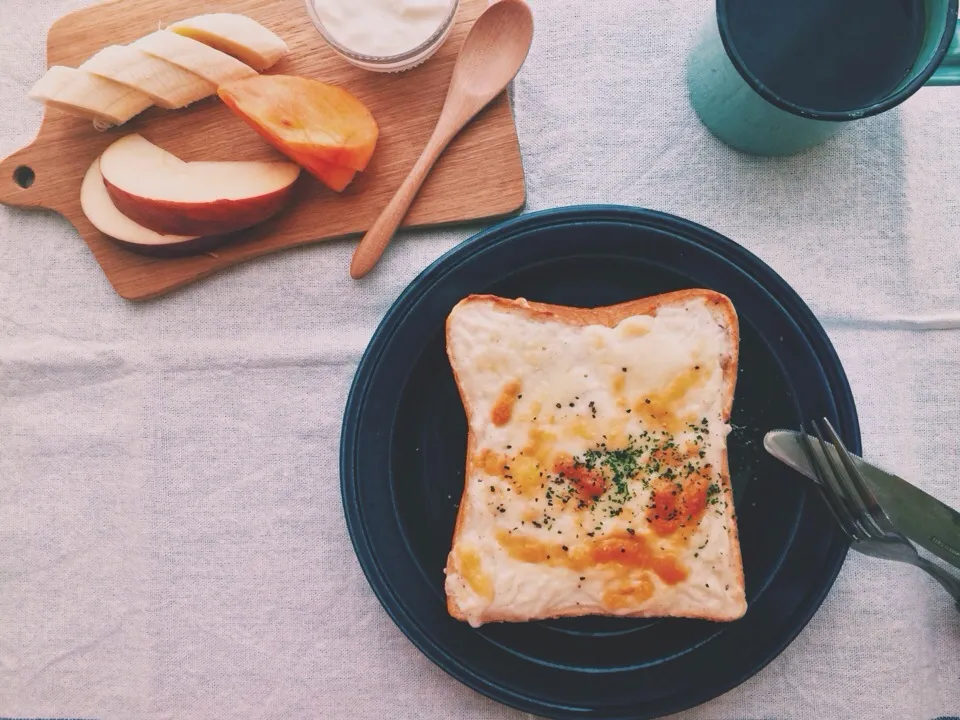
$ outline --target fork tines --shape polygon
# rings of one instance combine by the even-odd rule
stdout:
[[[823,422],[830,439],[828,443],[817,420],[811,423],[819,445],[819,453],[801,424],[800,442],[815,473],[819,479],[822,493],[830,509],[843,530],[853,541],[862,540],[872,537],[884,537],[886,533],[876,520],[873,508],[877,507],[876,501],[866,484],[857,466],[829,421],[824,417]]]

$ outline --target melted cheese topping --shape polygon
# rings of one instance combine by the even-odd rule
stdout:
[[[495,403],[491,412],[491,421],[494,425],[501,426],[506,425],[511,418],[513,408],[516,402],[520,397],[518,394],[521,386],[520,382],[516,380],[512,380],[504,385]]]
[[[448,562],[446,588],[470,623],[476,626],[489,619],[525,619],[588,614],[706,615],[720,619],[739,617],[746,608],[737,553],[726,525],[734,513],[727,480],[719,476],[729,426],[722,420],[723,363],[732,356],[729,336],[701,298],[661,308],[655,316],[628,317],[615,327],[575,325],[509,311],[489,301],[464,302],[451,313],[448,349],[462,388],[474,439],[462,505],[461,530]]]

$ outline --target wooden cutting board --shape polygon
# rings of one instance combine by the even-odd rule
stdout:
[[[169,111],[153,108],[122,127],[100,133],[89,122],[48,109],[33,143],[0,162],[0,202],[10,205],[48,208],[59,212],[77,228],[116,291],[123,297],[135,301],[156,297],[224,268],[261,255],[312,242],[364,232],[378,215],[416,160],[438,119],[456,56],[470,26],[487,5],[487,0],[462,0],[453,35],[430,61],[402,74],[377,74],[353,67],[327,47],[311,23],[302,0],[162,0],[114,0],[69,14],[54,23],[48,34],[47,65],[77,66],[105,45],[129,43],[172,22],[206,12],[235,12],[250,16],[283,37],[292,52],[268,72],[303,75],[346,87],[370,107],[382,130],[372,164],[343,194],[332,193],[312,178],[301,178],[295,204],[276,219],[238,235],[237,239],[207,255],[170,259],[149,258],[121,249],[92,226],[80,210],[79,191],[83,175],[93,160],[114,140],[134,131],[185,160],[273,160],[279,156],[215,97],[183,110]],[[404,223],[412,227],[504,216],[522,208],[526,197],[516,130],[506,95],[498,98],[461,134],[440,160]],[[21,187],[32,173],[35,179],[28,188]],[[348,266],[329,270],[348,274]]]

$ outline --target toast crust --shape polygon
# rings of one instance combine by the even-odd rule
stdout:
[[[724,424],[730,421],[736,384],[739,353],[739,323],[733,303],[725,295],[708,289],[688,289],[642,298],[614,305],[589,308],[546,304],[483,294],[467,296],[454,309],[473,303],[490,303],[504,310],[520,314],[528,319],[541,322],[560,322],[575,326],[601,325],[612,328],[627,318],[642,315],[656,315],[661,308],[699,299],[703,301],[726,333],[730,342],[731,352],[721,360],[722,380],[722,399],[721,416]],[[466,486],[475,468],[473,463],[476,447],[473,425],[469,420],[474,415],[454,362],[450,363],[468,420],[467,457],[464,495],[457,515],[451,547],[455,547],[461,536],[467,508]],[[582,605],[544,617],[533,618],[505,611],[485,613],[481,619],[483,623],[503,621],[512,622],[590,615],[615,616],[603,607]],[[745,585],[735,510],[731,510],[726,523],[730,546],[730,564],[735,570],[736,589],[742,596]],[[669,614],[660,611],[642,610],[629,613],[617,613],[615,617],[682,617],[720,621],[730,621],[740,618],[746,610],[745,602],[736,618],[707,611]],[[724,444],[717,480],[723,491],[732,498],[727,448]],[[453,595],[447,592],[447,610],[451,616],[459,620],[468,620]],[[451,346],[452,310],[445,325],[445,338],[448,351]],[[445,574],[453,573],[452,552],[448,558]]]

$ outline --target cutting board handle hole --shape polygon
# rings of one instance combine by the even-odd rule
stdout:
[[[34,171],[30,166],[23,165],[16,168],[13,173],[13,180],[21,189],[27,189],[31,187],[36,179],[36,175]]]

